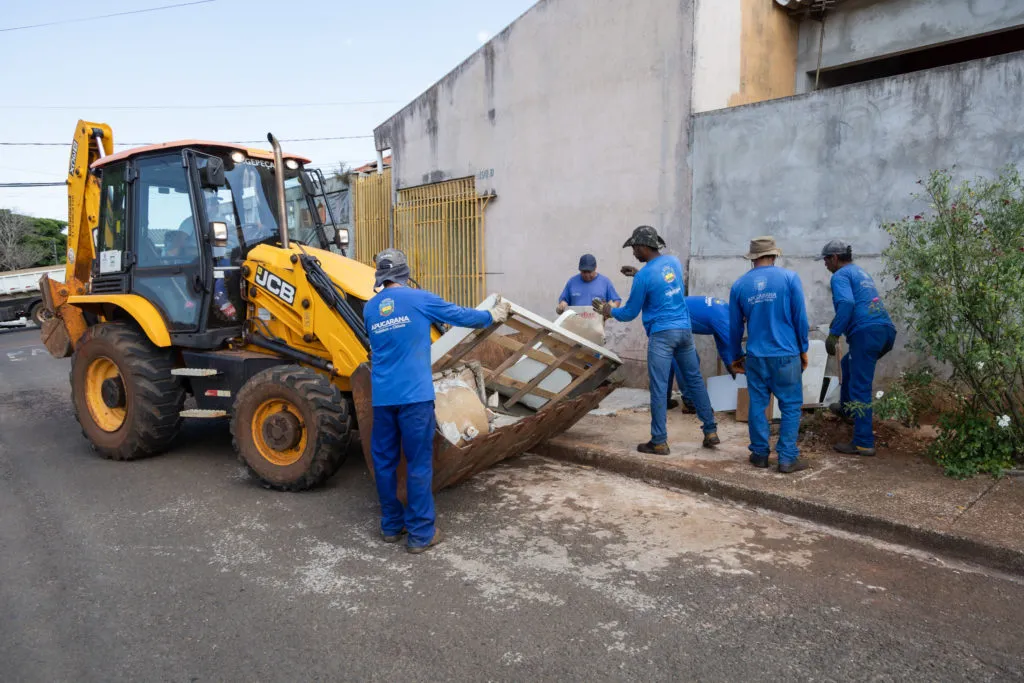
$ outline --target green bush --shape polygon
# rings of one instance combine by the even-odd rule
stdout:
[[[963,399],[956,410],[940,419],[940,435],[930,451],[951,476],[968,476],[977,472],[999,473],[1024,453],[1024,226],[1024,183],[1018,171],[1008,170],[995,179],[955,184],[948,172],[935,172],[924,184],[929,211],[883,226],[893,240],[883,254],[886,275],[896,282],[888,300],[893,311],[911,329],[912,347],[950,369],[950,388]]]

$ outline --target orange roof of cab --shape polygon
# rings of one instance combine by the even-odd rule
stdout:
[[[91,168],[97,168],[112,162],[145,153],[159,150],[192,147],[211,147],[241,151],[251,157],[273,160],[273,151],[247,147],[237,144],[204,140],[186,139],[132,148],[124,150],[97,160],[92,163]],[[294,159],[302,163],[309,163],[310,159],[296,155],[284,153],[284,158]]]

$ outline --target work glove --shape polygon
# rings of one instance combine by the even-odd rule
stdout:
[[[745,357],[741,357],[733,362],[730,366],[730,370],[734,373],[734,377],[737,374],[745,374]]]
[[[622,267],[620,271],[624,276],[629,277],[634,277],[638,271],[634,266],[627,265]]]
[[[605,320],[611,317],[611,304],[596,296],[592,301],[592,306],[594,311],[602,315]]]
[[[825,342],[827,354],[830,356],[834,356],[836,355],[838,340],[839,342],[839,336],[833,334],[829,334]]]
[[[556,314],[562,314],[567,310],[568,306],[567,302],[561,300],[556,307]]]
[[[492,324],[500,324],[506,322],[511,312],[511,306],[510,302],[505,301],[499,296],[494,306],[489,311],[492,318]]]
[[[809,358],[808,353],[805,352],[800,354],[801,363],[802,371],[806,370],[809,364]]]

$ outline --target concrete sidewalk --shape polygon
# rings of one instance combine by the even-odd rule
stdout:
[[[589,415],[569,431],[533,449],[536,454],[611,471],[662,486],[684,488],[789,514],[824,524],[1015,573],[1024,574],[1024,479],[1010,477],[998,480],[983,475],[967,481],[952,480],[922,454],[920,435],[898,427],[879,426],[879,455],[871,459],[834,453],[827,446],[851,429],[828,415],[805,416],[806,427],[801,436],[802,457],[811,465],[809,470],[790,475],[776,473],[774,452],[771,469],[757,469],[748,464],[747,424],[736,422],[731,414],[717,414],[722,445],[713,450],[700,447],[701,432],[697,418],[670,411],[668,425],[671,456],[644,455],[636,452],[636,445],[649,439],[649,414],[626,408],[609,415]]]

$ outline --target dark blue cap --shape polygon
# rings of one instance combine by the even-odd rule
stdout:
[[[582,272],[591,272],[596,270],[597,264],[596,258],[591,254],[584,254],[579,261],[579,270]]]

